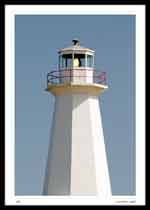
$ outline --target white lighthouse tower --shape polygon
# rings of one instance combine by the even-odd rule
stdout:
[[[97,73],[94,67],[94,51],[80,46],[79,40],[75,39],[74,38],[72,46],[59,51],[59,70],[48,73],[47,78],[47,91],[55,96],[55,107],[53,117],[47,163],[43,194],[46,195],[96,195],[104,199],[111,196],[111,188],[106,154],[101,116],[98,97],[102,94],[107,87],[105,83],[105,72]]]

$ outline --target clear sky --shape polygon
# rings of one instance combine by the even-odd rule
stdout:
[[[79,38],[81,45],[95,50],[95,66],[98,71],[106,71],[108,80],[109,89],[102,95],[100,99],[103,127],[106,147],[113,195],[130,195],[135,194],[135,17],[127,15],[17,15],[15,18],[15,68],[16,100],[16,125],[15,152],[16,156],[15,163],[15,181],[16,185],[15,192],[18,195],[39,195],[42,193],[48,148],[51,124],[54,105],[54,97],[45,91],[46,85],[46,74],[51,71],[58,69],[58,57],[57,53],[58,49],[66,47],[71,44],[72,38]]]

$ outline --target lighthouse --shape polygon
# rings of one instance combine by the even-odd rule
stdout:
[[[106,73],[97,71],[94,67],[94,50],[81,46],[78,39],[74,39],[71,46],[58,50],[59,66],[57,69],[47,74],[47,86],[46,90],[55,97],[55,101],[52,126],[45,173],[45,177],[43,191],[43,195],[71,195],[98,196],[103,199],[111,197],[111,186],[104,138],[99,101],[101,95],[108,87],[106,83]]]

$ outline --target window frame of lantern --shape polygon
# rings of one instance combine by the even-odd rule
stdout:
[[[59,62],[60,60],[59,66],[59,70],[63,70],[72,68],[72,52],[70,51],[65,51],[67,52],[61,52],[59,55],[60,57]],[[62,63],[63,55],[71,55],[71,66],[68,66],[68,63],[65,64],[65,66],[61,64],[64,64]],[[66,62],[66,61],[65,60],[65,62]]]
[[[94,67],[94,53],[88,52],[86,54],[86,67],[89,68],[93,69]],[[89,65],[88,64],[88,56],[91,56],[92,62],[91,61],[91,66]]]

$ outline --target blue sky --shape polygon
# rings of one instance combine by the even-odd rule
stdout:
[[[15,163],[15,193],[18,195],[40,195],[42,192],[50,132],[52,117],[54,106],[54,97],[45,91],[46,85],[46,74],[51,71],[58,69],[58,57],[57,53],[58,49],[66,47],[71,44],[71,40],[76,37],[80,39],[81,45],[95,50],[95,68],[99,71],[106,71],[108,80],[109,89],[101,96],[100,100],[105,140],[113,195],[130,195],[135,194],[135,16],[123,15],[17,15],[15,18],[15,57],[16,111],[16,125],[15,152],[16,156]]]

